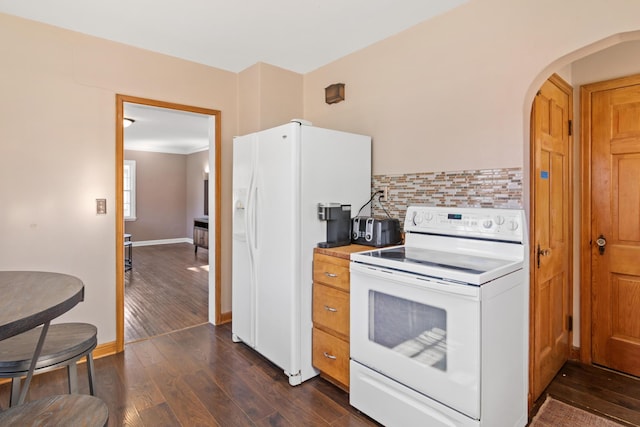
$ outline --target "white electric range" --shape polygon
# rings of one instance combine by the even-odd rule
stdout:
[[[413,206],[408,208],[404,224],[405,245],[351,254],[351,322],[350,404],[387,426],[525,426],[527,421],[528,356],[528,252],[526,220],[523,210],[475,208],[448,208]]]

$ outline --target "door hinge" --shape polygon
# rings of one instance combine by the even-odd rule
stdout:
[[[568,135],[571,136],[572,136],[573,131],[572,126],[572,120],[568,120]]]
[[[568,316],[568,331],[571,332],[573,331],[573,316]]]

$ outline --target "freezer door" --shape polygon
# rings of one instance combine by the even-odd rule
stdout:
[[[232,310],[233,316],[232,331],[234,341],[242,341],[255,348],[255,321],[254,317],[255,307],[255,284],[256,280],[254,254],[250,249],[248,232],[252,229],[254,221],[249,200],[250,190],[255,179],[255,163],[256,135],[251,135],[234,138],[233,160],[232,211]]]

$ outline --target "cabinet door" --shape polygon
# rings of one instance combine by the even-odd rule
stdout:
[[[315,254],[314,259],[313,279],[315,283],[321,283],[332,286],[348,292],[349,290],[349,261],[327,255],[319,254]]]
[[[349,334],[349,294],[343,291],[323,285],[319,283],[314,283],[313,292],[313,318],[314,326],[317,326],[332,330],[342,335],[348,340]]]
[[[344,387],[348,389],[349,383],[349,343],[316,328],[313,328],[313,365],[329,377],[336,381]]]

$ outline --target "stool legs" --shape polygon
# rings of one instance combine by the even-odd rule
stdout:
[[[78,394],[77,363],[73,362],[67,366],[68,384],[69,394]],[[94,386],[94,363],[92,353],[86,354],[87,368],[87,372],[90,395],[95,395]]]
[[[94,367],[94,363],[92,355],[92,353],[88,353],[86,357],[87,361],[88,377],[90,394],[94,396],[95,396],[94,385],[94,380],[93,382],[95,372]]]
[[[21,382],[21,378],[19,377],[17,378],[12,378],[11,383],[10,403],[10,407],[16,406],[18,403],[18,399],[20,394]]]
[[[67,365],[68,386],[69,394],[78,394],[78,390],[77,369],[77,365],[75,361]]]
[[[75,361],[67,365],[68,389],[70,394],[78,394],[77,365]],[[95,370],[94,365],[94,361],[92,356],[92,352],[86,355],[88,380],[90,395],[95,396],[94,381]],[[10,403],[10,407],[16,406],[20,395],[21,385],[21,377],[15,377],[11,379]]]

